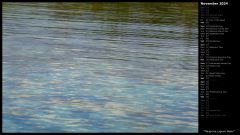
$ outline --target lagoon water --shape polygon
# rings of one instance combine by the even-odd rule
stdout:
[[[197,3],[110,3],[7,3],[3,2],[3,52],[2,56],[3,78],[3,132],[198,132],[198,74],[197,17]]]

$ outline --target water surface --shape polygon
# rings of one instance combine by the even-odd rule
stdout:
[[[197,28],[197,3],[87,3],[53,3],[3,3],[3,92],[3,132],[197,132],[198,123],[197,74]]]

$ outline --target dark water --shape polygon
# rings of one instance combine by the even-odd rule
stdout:
[[[3,132],[197,132],[198,123],[197,74],[197,3],[181,3],[176,3],[3,3],[3,113]]]

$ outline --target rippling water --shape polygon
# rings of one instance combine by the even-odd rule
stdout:
[[[197,3],[168,3],[163,3],[3,3],[3,106],[3,132],[197,132],[198,128],[197,67]]]

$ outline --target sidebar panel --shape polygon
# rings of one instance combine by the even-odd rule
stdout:
[[[232,50],[233,50],[233,42],[232,13],[232,4],[230,0],[200,0],[199,5],[199,133],[227,133],[229,134],[238,132],[236,128],[236,107],[233,105],[236,104],[235,94],[237,89],[233,87],[233,66],[234,64],[232,60],[233,58]]]

